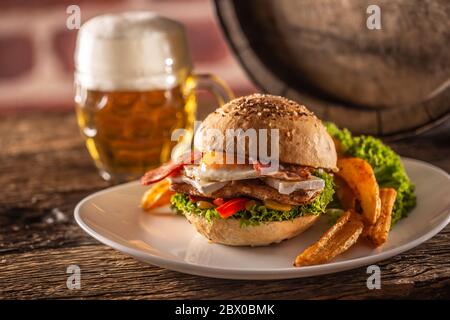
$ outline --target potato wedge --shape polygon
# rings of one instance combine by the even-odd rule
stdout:
[[[369,225],[375,224],[380,214],[381,208],[381,204],[379,196],[379,188],[372,168],[370,164],[364,160],[359,158],[339,158],[337,164],[339,170],[336,174],[340,177],[345,180],[360,201],[363,212],[363,215]]]
[[[381,209],[381,213],[379,218],[375,224],[370,226],[367,226],[363,233],[376,247],[383,245],[387,240],[391,224],[392,212],[394,204],[396,199],[397,193],[395,189],[391,188],[381,188],[380,191]]]
[[[141,208],[146,211],[149,211],[155,208],[169,204],[171,196],[175,193],[169,189],[170,183],[167,179],[163,180],[158,182],[152,185],[150,189],[145,192],[141,200]]]
[[[295,258],[294,266],[306,266],[326,263],[351,247],[358,239],[364,227],[364,225],[357,213],[351,210],[345,212],[331,228],[315,243],[309,247]]]
[[[334,180],[336,187],[336,194],[338,199],[344,210],[351,210],[349,209],[355,210],[357,198],[354,192],[344,180],[338,176],[335,176]]]

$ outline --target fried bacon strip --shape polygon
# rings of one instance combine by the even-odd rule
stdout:
[[[381,212],[380,216],[374,225],[367,226],[363,233],[376,247],[383,245],[387,240],[391,224],[392,212],[394,204],[396,199],[397,193],[395,189],[391,188],[380,188]]]
[[[313,265],[326,263],[351,247],[358,239],[364,227],[364,225],[357,213],[352,210],[350,210],[345,212],[331,228],[315,243],[309,247],[296,257],[294,264],[295,267]]]

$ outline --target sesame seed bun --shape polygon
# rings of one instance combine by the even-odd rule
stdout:
[[[270,129],[279,129],[279,162],[327,169],[336,170],[337,155],[334,143],[321,121],[310,111],[306,107],[295,102],[279,96],[260,94],[254,94],[235,99],[222,106],[206,117],[195,137],[195,146],[199,151],[221,150],[230,152],[230,148],[234,148],[233,152],[237,152],[233,141],[219,140],[205,133],[206,129],[217,129],[225,138],[227,129],[267,129],[268,139],[267,147],[269,156],[271,151],[270,144],[271,138]],[[248,143],[244,152],[249,155]]]

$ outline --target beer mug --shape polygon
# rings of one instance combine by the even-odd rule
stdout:
[[[124,181],[138,178],[147,170],[169,160],[172,148],[178,143],[171,139],[172,131],[181,128],[187,133],[183,135],[184,143],[192,138],[197,104],[195,90],[202,89],[210,91],[216,98],[220,105],[233,98],[229,88],[215,76],[205,74],[201,75],[193,74],[185,31],[182,25],[177,22],[150,12],[128,12],[128,13],[104,15],[96,17],[86,22],[79,30],[75,53],[75,99],[77,120],[88,150],[104,180]]]

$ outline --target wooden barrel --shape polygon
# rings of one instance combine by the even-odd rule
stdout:
[[[338,0],[215,0],[216,11],[226,38],[244,69],[262,91],[285,96],[306,105],[324,120],[330,120],[357,133],[396,137],[422,132],[450,119],[450,0],[360,0],[356,1]],[[375,12],[367,9],[371,4],[380,7],[381,29],[370,30],[367,26],[367,19]]]

